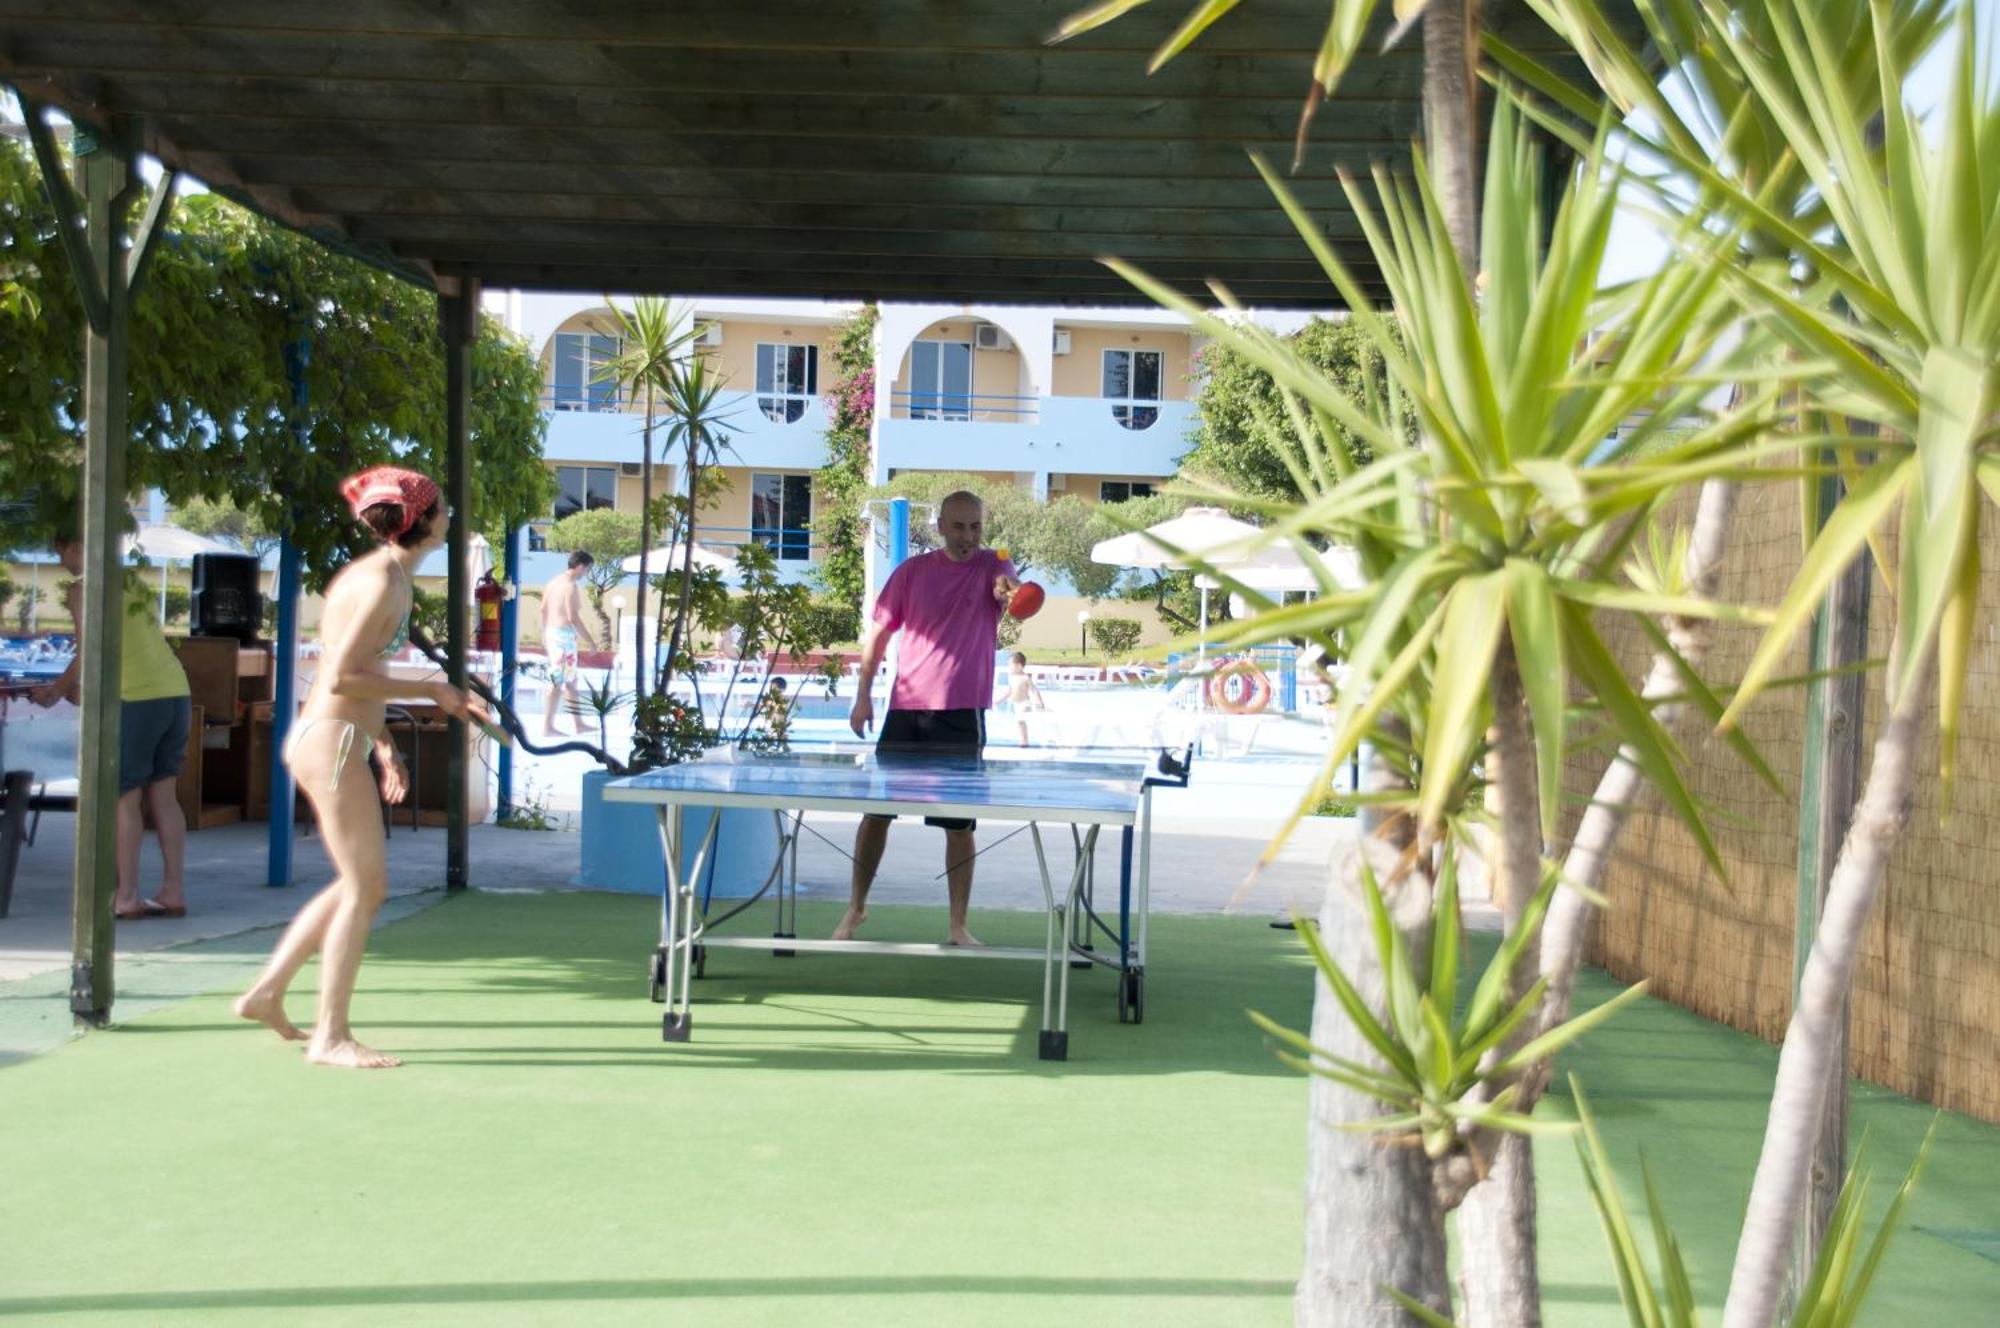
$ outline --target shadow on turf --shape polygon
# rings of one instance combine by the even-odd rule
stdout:
[[[903,1295],[959,1295],[1150,1296],[1216,1298],[1291,1295],[1293,1283],[1271,1279],[1012,1277],[932,1275],[897,1277],[662,1278],[363,1286],[340,1285],[87,1294],[0,1299],[0,1316],[33,1314],[352,1306],[632,1300]]]
[[[1231,1300],[1251,1297],[1290,1298],[1295,1285],[1289,1280],[1244,1278],[1186,1278],[983,1276],[939,1274],[897,1277],[835,1276],[559,1280],[362,1286],[334,1285],[269,1288],[220,1288],[177,1291],[84,1293],[75,1295],[0,1297],[0,1317],[73,1313],[156,1313],[221,1310],[472,1304],[779,1298],[899,1295],[1109,1297],[1124,1299],[1147,1297]],[[1548,1301],[1573,1303],[1618,1303],[1616,1288],[1607,1285],[1545,1284]]]

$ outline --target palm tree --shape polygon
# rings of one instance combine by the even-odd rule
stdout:
[[[639,581],[635,592],[634,631],[636,695],[642,702],[648,692],[644,624],[648,574],[647,559],[651,544],[653,433],[658,405],[672,396],[679,363],[696,330],[665,300],[647,296],[636,300],[629,311],[605,297],[618,324],[622,341],[618,353],[597,372],[600,380],[616,383],[623,397],[643,404]]]
[[[666,649],[659,663],[659,689],[664,692],[686,642],[694,579],[695,537],[699,509],[702,466],[715,464],[729,441],[725,426],[729,414],[721,408],[721,396],[728,380],[713,369],[706,357],[700,354],[677,361],[667,382],[666,408],[669,421],[669,444],[681,451],[686,508],[681,527],[680,547],[683,559],[676,606]]]

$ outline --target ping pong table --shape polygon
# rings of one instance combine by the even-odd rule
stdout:
[[[1067,1060],[1070,970],[1100,966],[1116,971],[1119,1021],[1137,1024],[1143,1017],[1150,858],[1151,792],[1156,785],[1186,786],[1192,753],[1055,754],[1033,749],[997,749],[978,754],[836,748],[765,754],[729,749],[607,784],[605,799],[657,806],[665,860],[660,941],[650,964],[652,998],[665,1004],[663,1040],[684,1043],[691,1036],[690,978],[704,973],[709,948],[767,949],[782,957],[805,951],[1041,962],[1043,971],[1040,1058]],[[806,813],[816,811],[963,818],[1024,824],[1032,836],[1047,915],[1043,948],[802,939],[796,937],[797,845]],[[722,817],[711,815],[691,864],[683,871],[686,807],[768,809],[778,827],[776,857],[759,891],[713,919],[707,896],[698,890]],[[1107,826],[1121,831],[1117,927],[1096,912],[1094,856],[1099,834]],[[770,937],[716,936],[714,930],[775,891],[777,923]],[[1068,825],[1073,856],[1065,884],[1058,888],[1042,826]],[[1112,942],[1108,952],[1093,945],[1099,935]]]

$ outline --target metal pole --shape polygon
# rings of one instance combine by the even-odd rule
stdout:
[[[293,884],[293,848],[295,824],[295,784],[281,757],[297,710],[296,685],[302,557],[297,545],[287,536],[280,541],[276,591],[278,609],[274,655],[275,675],[270,739],[269,806],[267,829],[267,887],[284,888]],[[308,367],[311,355],[311,339],[302,332],[285,346],[285,366],[292,399],[292,431],[301,454],[310,446]],[[298,514],[295,506],[291,513],[291,525],[296,526]]]
[[[908,498],[898,497],[891,500],[889,506],[890,516],[889,547],[887,555],[887,570],[892,573],[907,558],[910,539],[911,503]]]
[[[479,292],[477,280],[464,278],[455,294],[440,296],[446,391],[447,502],[451,510],[448,549],[447,637],[448,681],[462,691],[466,685],[470,595],[466,566],[471,520],[469,410],[472,382],[472,352],[478,332]],[[468,876],[469,840],[469,769],[465,721],[455,717],[448,722],[449,763],[446,890],[452,893],[466,888]]]
[[[270,739],[269,810],[267,845],[267,886],[280,889],[293,884],[293,842],[295,827],[295,784],[281,756],[297,711],[296,685],[299,637],[299,602],[301,594],[302,556],[298,546],[288,537],[280,541],[276,591],[278,609],[274,658],[275,675]]]

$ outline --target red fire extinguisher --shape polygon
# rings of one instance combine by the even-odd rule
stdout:
[[[474,589],[473,596],[477,606],[476,619],[475,648],[481,651],[496,652],[501,649],[500,628],[500,607],[506,596],[505,588],[495,581],[489,570],[481,576]]]

